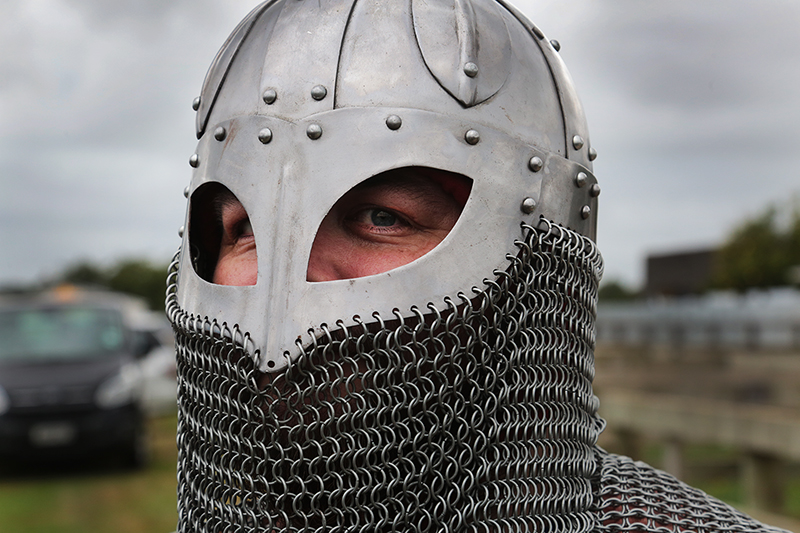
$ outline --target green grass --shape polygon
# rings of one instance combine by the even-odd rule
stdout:
[[[51,470],[40,466],[32,471],[18,468],[0,468],[0,531],[18,533],[170,533],[177,525],[176,498],[176,479],[175,416],[157,418],[150,421],[149,432],[152,448],[152,461],[147,469],[139,471],[126,470],[111,460],[101,460],[64,469]],[[736,450],[711,446],[686,446],[687,482],[729,503],[740,505],[743,499],[736,468]],[[800,466],[793,464],[788,477],[786,504],[784,514],[800,518]],[[649,443],[644,448],[644,459],[659,466],[662,449],[658,444]]]
[[[18,533],[170,533],[177,525],[176,498],[176,459],[175,436],[176,418],[172,416],[150,420],[149,432],[152,448],[152,460],[147,469],[136,471],[126,470],[110,458],[100,458],[74,466],[53,468],[39,467],[23,471],[13,465],[4,465],[0,480],[0,530]]]
[[[786,488],[786,511],[788,515],[800,518],[800,473],[795,473],[795,475],[790,478]]]

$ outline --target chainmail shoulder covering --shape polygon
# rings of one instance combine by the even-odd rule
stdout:
[[[781,529],[766,526],[720,501],[695,488],[689,486],[668,474],[627,457],[610,454],[600,451],[599,491],[596,495],[597,532],[652,532],[667,533],[690,532],[702,533],[757,532],[788,533]]]

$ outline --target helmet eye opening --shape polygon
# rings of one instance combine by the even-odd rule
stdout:
[[[408,264],[435,249],[450,232],[460,217],[472,189],[472,179],[460,174],[427,167],[403,167],[380,173],[359,183],[338,199],[322,221],[316,233],[309,256],[307,282],[319,282],[358,278],[387,272]]]
[[[255,285],[258,272],[257,255],[254,232],[247,211],[235,195],[225,186],[216,182],[202,184],[191,196],[190,211],[189,238],[193,267],[198,276],[210,283],[236,286]]]

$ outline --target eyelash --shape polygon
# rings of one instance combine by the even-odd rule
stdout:
[[[245,237],[252,236],[254,233],[250,222],[249,217],[245,217],[231,224],[229,233],[231,237],[235,240]]]
[[[353,214],[345,219],[362,227],[368,227],[370,232],[374,233],[387,234],[396,233],[398,229],[412,227],[407,219],[393,210],[384,207],[376,206],[363,207],[354,211]],[[372,214],[381,211],[385,212],[396,218],[394,225],[388,226],[380,226],[371,222],[371,217],[369,222],[364,221]]]

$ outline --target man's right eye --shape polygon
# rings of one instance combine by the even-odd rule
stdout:
[[[401,214],[398,214],[391,210],[380,207],[366,207],[356,209],[345,221],[347,225],[354,234],[363,236],[368,238],[373,235],[377,234],[384,235],[401,235],[406,233],[412,226]]]
[[[217,271],[220,264],[230,265],[231,258],[246,254],[255,258],[255,246],[254,231],[247,212],[234,194],[225,186],[215,181],[199,186],[190,199],[191,218],[189,226],[189,235],[193,257],[193,265],[198,275],[207,281],[217,283]],[[228,281],[221,284],[254,284],[257,273],[257,266],[254,260],[248,268],[256,274],[239,283]]]
[[[250,237],[254,235],[252,225],[248,217],[238,224],[237,236],[240,238],[246,237]]]
[[[387,211],[379,209],[372,209],[371,212],[371,222],[376,226],[390,226],[394,225],[397,221],[397,217],[393,214]]]
[[[246,211],[240,202],[234,198],[228,198],[222,205],[220,211],[220,222],[223,233],[223,243],[235,243],[241,239],[253,236],[253,229]]]

